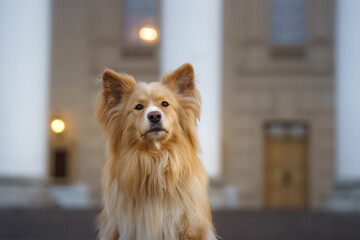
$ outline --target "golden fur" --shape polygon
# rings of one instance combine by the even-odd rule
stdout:
[[[136,83],[133,77],[116,73],[107,69],[103,74],[103,92],[97,103],[97,116],[107,138],[107,145],[108,159],[103,171],[103,197],[104,207],[99,217],[100,229],[99,237],[108,240],[116,239],[167,240],[175,239],[190,240],[215,239],[207,194],[208,178],[198,155],[200,149],[196,131],[200,113],[200,95],[195,85],[193,67],[189,64],[185,64],[173,72],[164,76],[161,81],[148,84],[144,83]],[[162,111],[164,131],[152,134],[146,134],[148,127],[145,114],[150,105]],[[138,104],[142,104],[145,108],[141,110],[135,109]],[[161,105],[164,100],[170,105],[166,108]]]

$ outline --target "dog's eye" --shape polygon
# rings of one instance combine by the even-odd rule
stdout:
[[[168,107],[169,105],[169,103],[165,101],[164,101],[160,104],[164,107]]]
[[[141,104],[138,104],[135,108],[137,110],[141,110],[145,107]]]

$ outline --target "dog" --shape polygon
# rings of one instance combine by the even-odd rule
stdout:
[[[99,238],[109,240],[117,239],[122,240],[134,239],[141,240],[211,240],[216,239],[214,231],[208,198],[208,177],[199,157],[200,148],[197,136],[197,124],[199,120],[201,99],[195,83],[194,70],[191,64],[186,63],[174,71],[163,76],[160,82],[144,83],[136,83],[132,75],[120,74],[108,69],[103,72],[102,79],[103,90],[97,103],[97,118],[104,131],[107,142],[107,152],[108,160],[104,167],[102,175],[103,197],[103,209],[99,216]]]

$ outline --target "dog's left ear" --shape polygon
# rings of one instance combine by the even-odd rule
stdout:
[[[186,63],[181,66],[171,73],[164,76],[162,80],[162,83],[172,89],[176,91],[179,95],[189,96],[193,95],[193,91],[197,89],[196,88],[194,80],[194,71],[193,67],[190,63]]]
[[[107,102],[114,101],[117,103],[121,102],[124,94],[130,93],[136,84],[134,79],[130,76],[117,73],[109,69],[106,69],[103,74],[102,76],[103,82],[103,94],[107,101]]]

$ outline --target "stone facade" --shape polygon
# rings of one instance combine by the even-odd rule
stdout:
[[[333,177],[334,165],[334,112],[333,33],[333,1],[324,0],[308,1],[308,38],[304,57],[292,59],[279,59],[271,56],[269,38],[269,0],[231,0],[224,3],[223,80],[223,108],[222,181],[235,188],[238,193],[239,205],[246,208],[264,206],[263,183],[264,144],[263,125],[269,120],[302,120],[310,125],[308,182],[309,204],[310,208],[321,208],[330,189]],[[74,182],[83,182],[91,187],[93,203],[98,203],[100,198],[100,177],[102,167],[105,161],[104,142],[100,129],[93,115],[93,102],[101,87],[95,84],[97,79],[106,67],[133,74],[136,79],[142,81],[157,81],[159,77],[159,55],[157,47],[151,48],[150,53],[137,55],[132,53],[132,49],[124,44],[122,33],[122,2],[113,0],[101,1],[86,1],[54,0],[53,7],[52,71],[51,75],[50,104],[51,114],[61,114],[67,124],[67,138],[74,143]]]
[[[131,53],[125,54],[126,46],[124,46],[121,28],[122,24],[122,8],[121,1],[110,0],[106,1],[92,1],[82,0],[78,1],[57,0],[53,2],[53,15],[52,64],[50,98],[50,115],[60,115],[67,123],[66,135],[67,141],[71,141],[74,146],[73,168],[74,173],[73,182],[83,182],[91,187],[92,203],[97,204],[100,198],[100,181],[101,171],[105,161],[105,142],[93,113],[94,101],[101,88],[97,82],[105,68],[111,68],[117,71],[132,73],[137,80],[146,82],[158,80],[159,67],[158,54],[156,46],[149,55],[133,57]]]
[[[269,1],[265,0],[254,1],[248,0],[224,1],[224,56],[223,69],[224,73],[223,86],[223,132],[224,136],[223,151],[224,178],[228,184],[235,186],[239,189],[239,204],[243,207],[264,207],[264,138],[263,125],[270,120],[298,120],[306,122],[310,127],[310,132],[308,162],[308,198],[310,208],[321,208],[330,189],[333,178],[334,164],[334,98],[333,49],[333,2],[324,0],[308,1],[307,10],[307,39],[304,56],[293,58],[277,58],[271,55],[271,46],[269,38],[269,28],[270,10]]]

